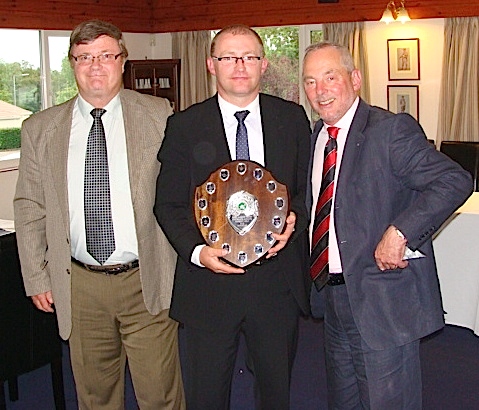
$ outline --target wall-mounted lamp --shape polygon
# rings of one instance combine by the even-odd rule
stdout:
[[[404,4],[404,1],[400,1],[400,6],[396,8],[395,2],[392,0],[390,0],[380,20],[382,22],[388,24],[395,21],[398,21],[404,24],[406,22],[411,21],[411,20],[407,11]]]

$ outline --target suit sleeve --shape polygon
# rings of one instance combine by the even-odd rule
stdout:
[[[33,133],[29,126],[31,122],[27,120],[22,127],[21,137],[22,145],[19,167],[19,173],[14,200],[15,225],[18,248],[21,262],[22,273],[27,296],[37,295],[51,290],[51,282],[46,268],[46,253],[47,249],[46,236],[46,210],[44,192],[42,188],[40,166],[37,155],[38,149],[32,141]]]
[[[473,188],[471,175],[458,164],[437,150],[427,141],[424,133],[419,124],[411,117],[405,114],[395,115],[391,130],[392,140],[390,146],[390,156],[394,172],[406,187],[416,192],[415,200],[391,222],[407,237],[410,248],[415,250],[431,237],[450,215],[469,197]]]
[[[291,239],[293,241],[303,232],[308,229],[310,218],[310,213],[307,209],[306,204],[306,200],[308,179],[308,172],[311,141],[310,136],[311,132],[308,119],[304,110],[302,107],[298,107],[295,124],[296,128],[295,130],[298,149],[297,154],[296,179],[296,191],[294,195],[291,199],[291,210],[296,213],[297,219],[294,233]]]
[[[192,196],[194,182],[192,176],[192,166],[189,156],[188,127],[182,124],[182,113],[177,113],[168,119],[164,140],[158,154],[158,159],[162,165],[157,182],[154,212],[158,222],[178,254],[185,262],[189,263],[193,249],[204,241],[194,221],[192,203]]]

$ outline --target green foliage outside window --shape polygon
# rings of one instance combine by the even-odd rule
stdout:
[[[0,129],[0,150],[12,149],[16,149],[20,148],[21,142],[20,136],[21,132],[20,133],[20,128],[9,128],[7,129]]]
[[[20,107],[33,112],[38,112],[41,108],[40,73],[40,69],[25,61],[10,63],[5,63],[0,58],[0,99],[11,104],[15,104]]]
[[[10,63],[6,63],[0,59],[0,100],[13,104],[30,111],[35,112],[42,110],[40,68],[36,68],[26,61]],[[53,98],[53,105],[59,104],[73,97],[77,93],[77,89],[73,73],[67,57],[65,57],[62,62],[61,71],[51,70],[51,79]]]
[[[299,27],[294,26],[284,27],[261,28],[255,29],[263,40],[265,51],[265,55],[269,62],[268,68],[262,78],[261,91],[276,96],[299,103]]]
[[[313,30],[315,31],[311,31],[311,44],[313,44],[318,43],[324,40],[323,31],[321,30]]]
[[[0,59],[0,100],[19,107],[34,113],[40,111],[42,107],[40,69],[34,67],[26,61],[10,63],[6,63]],[[62,60],[61,71],[51,70],[52,101],[54,106],[68,100],[77,94],[77,88],[73,73],[67,57]],[[20,128],[0,129],[0,150],[15,149],[20,148]]]
[[[53,105],[57,105],[66,101],[70,99],[77,94],[77,88],[73,72],[69,61],[67,56],[62,60],[61,71],[52,71],[51,76],[53,96]]]
[[[261,91],[270,94],[299,103],[299,88],[301,84],[299,68],[299,26],[289,26],[287,27],[277,27],[259,28],[255,29],[263,40],[265,51],[265,55],[269,62],[268,67],[262,78]],[[323,30],[315,30],[311,32],[311,43],[319,42],[323,40]]]

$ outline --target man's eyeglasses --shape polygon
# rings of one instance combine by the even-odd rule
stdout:
[[[119,56],[123,55],[122,51],[118,54],[108,53],[104,53],[97,56],[93,56],[89,54],[84,54],[77,56],[73,56],[72,54],[72,58],[80,65],[90,65],[95,61],[93,60],[97,59],[99,63],[105,64],[112,63],[117,60]]]
[[[220,63],[220,64],[225,65],[233,65],[237,64],[240,59],[245,65],[254,65],[263,58],[259,56],[252,56],[248,55],[246,56],[240,57],[230,56],[220,57],[212,56],[212,58]]]

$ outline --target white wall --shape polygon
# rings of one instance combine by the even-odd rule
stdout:
[[[172,58],[171,33],[149,34],[124,33],[124,37],[129,54],[128,58],[132,60],[153,59],[168,59]]]
[[[444,32],[444,19],[423,19],[411,21],[405,24],[397,23],[386,24],[379,22],[366,22],[366,37],[370,79],[371,103],[387,109],[387,85],[419,85],[419,121],[429,139],[436,139],[440,86],[442,67]],[[419,38],[420,80],[414,81],[407,80],[395,81],[388,81],[388,74],[387,39],[407,39],[409,38]]]
[[[18,159],[5,159],[0,162],[0,219],[13,220],[14,213],[13,212],[13,200],[18,174],[17,165],[18,167]]]

